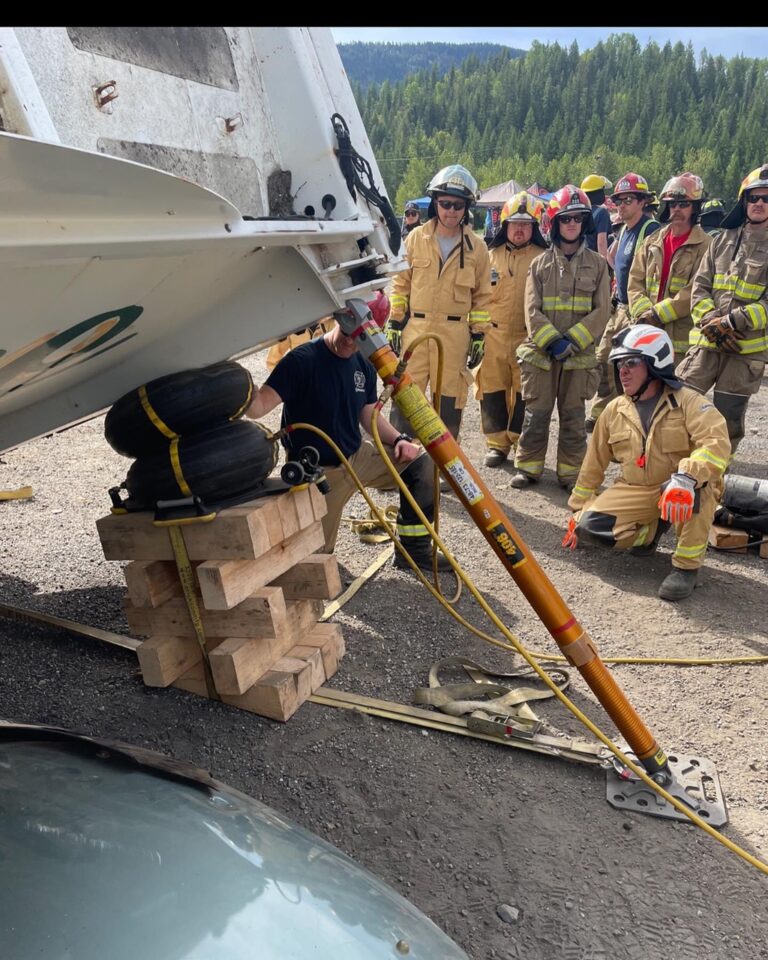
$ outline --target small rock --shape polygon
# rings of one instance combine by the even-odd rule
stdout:
[[[516,923],[519,917],[519,912],[518,908],[505,904],[499,904],[496,909],[496,913],[501,920],[506,923]]]
[[[624,821],[622,825],[623,829],[628,832],[632,830],[632,823],[629,821]]]

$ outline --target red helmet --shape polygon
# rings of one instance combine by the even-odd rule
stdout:
[[[613,194],[611,195],[614,200],[619,195],[626,193],[634,193],[640,195],[647,196],[651,194],[647,181],[641,176],[633,172],[629,172],[620,178],[617,183]]]
[[[383,328],[387,321],[390,311],[390,302],[388,297],[383,290],[378,290],[374,299],[368,301],[367,304],[375,321]]]
[[[550,200],[548,212],[551,219],[567,213],[591,212],[591,203],[585,191],[572,184],[567,184],[555,193]]]

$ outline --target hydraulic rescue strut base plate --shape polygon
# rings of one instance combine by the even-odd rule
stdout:
[[[714,828],[723,827],[729,820],[718,776],[714,764],[709,760],[680,753],[668,756],[669,767],[672,777],[669,783],[663,785],[665,790],[688,807]],[[687,817],[628,770],[624,772],[628,779],[614,767],[607,770],[607,800],[614,807],[664,818],[691,822]],[[623,750],[634,760],[635,756],[630,750]]]

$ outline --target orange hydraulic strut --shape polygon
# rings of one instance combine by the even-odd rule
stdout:
[[[403,370],[382,329],[373,318],[364,300],[346,300],[347,309],[334,314],[345,335],[357,338],[359,349],[373,364],[384,383],[393,388],[392,399],[453,489],[570,663],[577,668],[648,773],[661,784],[672,779],[667,757],[600,658],[594,643],[557,591],[435,410],[407,372]]]

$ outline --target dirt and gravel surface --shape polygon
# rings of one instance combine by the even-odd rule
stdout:
[[[593,768],[307,703],[286,726],[178,691],[144,688],[133,653],[59,631],[0,620],[0,717],[60,725],[91,735],[120,739],[193,762],[274,807],[343,849],[415,903],[462,945],[473,959],[578,960],[747,960],[768,955],[767,877],[694,827],[615,810],[605,800],[604,774]],[[656,587],[668,571],[672,542],[668,534],[657,557],[647,560],[561,548],[567,500],[549,470],[540,486],[524,492],[509,488],[510,469],[479,468],[550,577],[596,641],[602,655],[738,656],[768,653],[768,560],[709,552],[703,586],[688,600],[673,606],[656,598]],[[94,521],[108,510],[107,488],[122,479],[129,464],[106,447],[101,418],[2,455],[0,488],[32,484],[34,501],[1,503],[0,592],[1,600],[124,633],[121,565],[103,560]],[[723,835],[768,861],[768,739],[763,665],[703,667],[615,666],[615,677],[666,750],[711,758],[719,772],[731,817]],[[434,661],[458,653],[505,670],[521,662],[465,632],[405,573],[387,566],[335,616],[346,636],[347,652],[332,687],[407,703]],[[554,650],[552,641],[454,498],[443,499],[443,529],[457,556],[513,630],[533,649]],[[768,390],[764,387],[748,411],[748,432],[735,465],[736,473],[768,477]],[[345,531],[337,547],[346,582],[363,571],[382,547],[365,545]],[[554,730],[577,737],[587,733],[559,704],[534,704]],[[607,733],[616,731],[577,673],[570,695]],[[464,445],[474,463],[483,463],[477,404],[471,401],[465,418]],[[458,606],[464,615],[481,623],[477,605],[464,595]],[[262,381],[263,357],[247,362]],[[363,515],[365,505],[356,498],[348,512]],[[378,502],[395,503],[394,494],[383,494]]]

